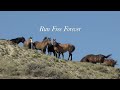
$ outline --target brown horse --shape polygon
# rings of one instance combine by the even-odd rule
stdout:
[[[59,54],[59,55],[58,59],[59,58],[61,53],[62,55],[64,60],[64,57],[63,53],[67,52],[68,50],[69,54],[68,61],[70,58],[70,56],[72,61],[72,52],[75,50],[75,46],[71,44],[63,44],[56,42],[56,39],[53,39],[53,44],[55,52]]]
[[[31,36],[29,39],[24,42],[24,47],[29,48],[27,49],[32,49],[32,43],[33,41]]]
[[[114,67],[117,63],[117,61],[112,59],[105,59],[103,64],[107,66],[109,66]]]
[[[106,58],[107,58],[113,54],[110,54],[106,56],[101,54],[96,55],[92,54],[91,54],[87,55],[86,56],[82,58],[80,62],[85,62],[98,63],[103,63],[105,59]]]
[[[45,54],[46,53],[46,49],[49,44],[51,44],[51,40],[52,39],[48,38],[46,39],[41,42],[40,42],[37,41],[33,43],[33,47],[37,50],[41,50],[43,54],[44,53]]]

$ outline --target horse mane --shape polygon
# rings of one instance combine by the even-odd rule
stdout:
[[[43,41],[49,38],[45,37],[44,37]]]
[[[57,42],[57,44],[62,44],[58,42]]]
[[[49,40],[51,41],[51,38],[44,38],[42,42],[45,42]]]
[[[53,41],[55,41],[57,45],[62,44],[58,42],[57,43],[56,39],[53,39]]]
[[[56,41],[56,46],[59,46],[59,44],[62,44],[57,42]]]

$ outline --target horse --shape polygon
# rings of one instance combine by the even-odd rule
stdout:
[[[54,56],[56,56],[55,49],[54,51],[54,46],[51,44],[49,44],[47,49],[48,53],[48,55],[51,55],[53,53]]]
[[[47,39],[51,39],[50,38],[46,37],[44,37],[43,41]]]
[[[52,39],[48,38],[46,39],[41,42],[36,41],[33,43],[33,47],[37,50],[41,50],[43,54],[44,53],[45,54],[46,53],[46,49],[49,44],[51,44],[51,40]]]
[[[75,49],[75,46],[71,44],[63,44],[56,42],[56,39],[53,39],[53,44],[55,52],[59,54],[59,55],[58,59],[59,58],[61,53],[64,60],[64,54],[62,54],[68,51],[69,53],[68,61],[70,59],[72,62],[72,53]],[[71,60],[70,58],[71,56]]]
[[[8,40],[10,41],[14,44],[19,44],[20,42],[24,43],[25,42],[25,38],[23,37],[19,37],[14,39]]]
[[[54,48],[55,47],[51,44],[49,44],[47,48],[48,54],[49,55],[51,55],[53,53],[54,56],[56,56]],[[46,37],[44,37],[43,41],[47,39],[51,39],[50,38]],[[44,51],[46,51],[45,49]]]
[[[53,53],[54,56],[56,56],[54,48],[55,47],[51,44],[49,44],[47,48],[48,54],[49,55],[51,55]],[[51,39],[50,38],[46,37],[44,37],[43,41],[47,39]]]
[[[105,59],[103,63],[104,65],[114,67],[117,63],[117,61],[112,59]]]
[[[24,47],[28,47],[26,48],[31,49],[34,47],[32,47],[32,43],[33,41],[31,36],[29,39],[24,42]]]
[[[48,55],[51,55],[53,52],[53,55],[57,57],[56,52],[55,54],[54,46],[51,44],[49,44],[47,48]],[[44,37],[43,41],[47,39],[51,39],[50,38],[46,37]]]
[[[112,54],[107,55],[107,56],[100,54],[97,55],[91,54],[87,55],[86,56],[82,58],[80,62],[85,62],[98,63],[103,63],[105,59],[106,58],[110,57]]]

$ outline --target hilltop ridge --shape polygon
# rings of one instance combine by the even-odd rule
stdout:
[[[115,67],[104,66],[104,65],[88,63],[76,61],[70,61],[58,59],[53,56],[45,55],[46,54],[41,54],[35,50],[27,49],[23,47],[21,47],[17,45],[10,44],[7,40],[0,40],[0,75],[0,79],[120,79],[120,69]]]

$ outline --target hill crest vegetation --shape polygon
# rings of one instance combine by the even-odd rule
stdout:
[[[120,69],[115,67],[106,66],[98,64],[86,63],[87,62],[74,61],[70,61],[58,59],[53,56],[45,55],[46,54],[41,54],[35,50],[27,49],[23,47],[21,47],[17,45],[13,45],[8,42],[9,41],[4,40],[0,40],[0,79],[119,79],[120,77]]]

